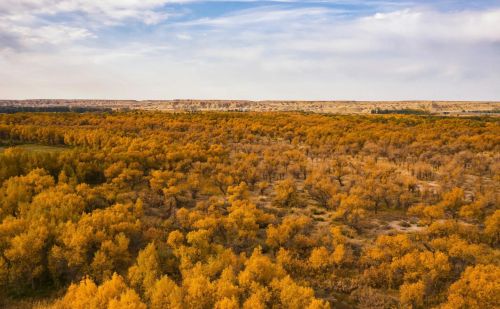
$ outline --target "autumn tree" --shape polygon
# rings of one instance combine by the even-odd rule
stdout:
[[[300,203],[298,191],[295,183],[292,179],[288,178],[281,181],[276,182],[275,189],[276,195],[274,199],[274,203],[282,207],[294,207],[299,206]]]
[[[461,276],[460,279],[451,285],[448,291],[448,297],[447,302],[442,305],[442,308],[495,308],[500,306],[500,267],[493,265],[480,265],[467,268]]]

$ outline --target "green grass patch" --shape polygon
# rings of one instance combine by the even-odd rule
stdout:
[[[12,148],[21,149],[29,152],[48,153],[55,153],[64,151],[69,149],[69,148],[61,146],[50,146],[35,144],[20,144],[22,145],[6,146],[0,146],[0,153],[4,152],[7,148]]]

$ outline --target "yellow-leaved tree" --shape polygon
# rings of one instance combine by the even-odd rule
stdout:
[[[440,307],[444,309],[467,308],[475,309],[492,308],[500,308],[500,267],[495,265],[479,265],[469,267],[463,272],[459,280],[452,284],[449,289],[447,302]]]

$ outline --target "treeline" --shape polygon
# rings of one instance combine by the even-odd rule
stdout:
[[[418,308],[494,308],[500,306],[500,203],[500,122],[493,117],[447,118],[403,115],[335,116],[294,113],[178,113],[129,112],[125,113],[23,113],[0,116],[0,139],[6,143],[37,143],[45,145],[67,146],[67,150],[52,153],[29,151],[13,147],[0,152],[0,303],[7,307],[25,301],[37,308],[326,308],[339,306],[366,308],[394,308],[400,306]],[[393,229],[391,218],[405,218],[410,229]]]
[[[425,110],[415,109],[395,109],[391,110],[385,109],[380,109],[378,108],[371,111],[371,114],[393,114],[412,115],[431,115],[431,112]]]
[[[111,112],[112,110],[111,108],[89,107],[64,106],[42,106],[38,107],[34,106],[0,106],[0,113],[11,114],[15,113],[34,112],[49,112],[53,113],[55,112],[59,113],[66,112],[80,113],[93,112]]]

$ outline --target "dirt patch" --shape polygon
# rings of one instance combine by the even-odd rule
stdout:
[[[423,226],[419,226],[415,223],[411,223],[407,221],[403,220],[395,220],[387,223],[389,227],[393,230],[395,230],[401,233],[419,232],[427,228]]]

